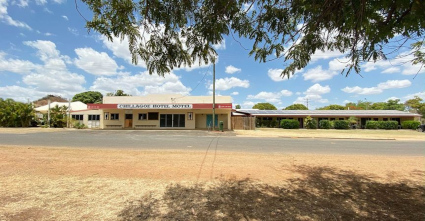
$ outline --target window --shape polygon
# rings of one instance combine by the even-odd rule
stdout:
[[[262,121],[263,120],[272,120],[272,117],[263,117]]]
[[[334,121],[336,119],[334,118],[330,118],[330,121]]]
[[[71,115],[72,119],[82,121],[83,120],[83,116],[85,115],[72,115],[72,117]]]
[[[160,127],[185,127],[185,114],[161,114],[160,117]]]
[[[344,120],[344,118],[339,118],[339,120]]]
[[[159,117],[158,114],[159,116],[158,112],[148,112],[148,120],[158,120]]]
[[[109,112],[105,112],[104,114],[104,118],[105,120],[109,120]]]
[[[119,120],[119,114],[117,113],[111,113],[111,117],[110,115],[111,118],[109,119],[114,120]]]
[[[388,121],[388,118],[383,118],[383,121]]]
[[[100,119],[100,115],[88,115],[88,120],[91,121],[99,121]]]
[[[147,120],[147,114],[145,113],[139,113],[138,115],[138,119],[141,120]]]
[[[378,121],[378,118],[373,118],[374,121]]]

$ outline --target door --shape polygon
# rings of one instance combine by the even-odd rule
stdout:
[[[299,128],[304,128],[304,119],[302,118],[298,118],[299,124]]]
[[[125,114],[125,128],[132,128],[133,114]]]
[[[208,114],[206,120],[206,124],[207,128],[210,127],[212,128],[213,127],[212,122],[212,114]],[[215,127],[219,126],[218,125],[218,115],[215,115],[215,120],[214,118],[215,123]]]

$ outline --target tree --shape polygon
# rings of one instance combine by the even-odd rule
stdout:
[[[72,99],[73,102],[78,101],[80,101],[86,104],[91,103],[102,103],[103,101],[103,96],[100,92],[96,91],[86,91],[88,92],[84,92],[74,95],[74,97]]]
[[[318,108],[316,109],[319,110],[345,110],[345,107],[340,105],[334,104],[333,105],[329,105],[324,107]]]
[[[34,111],[33,106],[31,103],[27,103],[17,102],[12,99],[6,99],[4,100],[0,98],[0,126],[3,127],[26,127],[30,126],[30,123],[34,116]]]
[[[150,74],[155,73],[162,75],[181,65],[191,66],[196,60],[207,64],[215,60],[216,52],[212,45],[220,43],[225,35],[237,36],[251,40],[252,46],[249,50],[249,55],[253,55],[255,60],[262,62],[281,58],[288,65],[282,72],[282,77],[288,77],[306,66],[310,61],[314,53],[327,50],[338,51],[347,55],[349,61],[344,72],[348,75],[353,68],[356,73],[360,73],[360,64],[365,61],[376,61],[401,52],[405,45],[409,43],[413,57],[412,63],[424,64],[424,53],[421,51],[425,43],[422,38],[425,26],[424,1],[417,0],[399,1],[378,0],[374,1],[358,1],[346,0],[332,1],[318,0],[314,1],[294,0],[237,0],[233,1],[221,0],[188,0],[178,1],[172,0],[158,1],[138,0],[105,1],[95,0],[82,0],[93,13],[93,18],[85,23],[88,30],[94,30],[105,36],[111,41],[116,37],[122,39],[127,38],[133,64],[140,59],[145,61]]]
[[[118,90],[116,91],[114,92],[116,93],[107,93],[106,96],[132,96],[129,94],[124,93],[124,91],[122,90]]]
[[[416,95],[413,99],[410,99],[405,102],[406,107],[409,111],[420,114],[423,116],[425,116],[425,102],[421,102],[424,100]]]
[[[238,103],[235,107],[235,109],[241,109],[241,107]]]
[[[308,110],[308,109],[305,105],[301,104],[293,104],[291,105],[286,107],[285,110]]]
[[[405,109],[405,105],[403,103],[399,103],[400,101],[400,99],[391,99],[387,101],[385,106],[385,110],[395,110],[404,111]]]
[[[259,103],[255,104],[252,108],[252,109],[267,110],[277,110],[277,109],[273,104],[267,103]]]

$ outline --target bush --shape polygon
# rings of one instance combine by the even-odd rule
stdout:
[[[283,119],[282,121],[281,119],[280,125],[282,128],[287,129],[298,129],[299,127],[299,121],[297,120]]]
[[[337,120],[333,121],[334,123],[334,129],[349,129],[349,121],[345,120]]]
[[[405,121],[401,123],[403,129],[409,129],[416,130],[421,123],[418,121]]]
[[[396,121],[367,121],[365,127],[367,129],[383,129],[387,130],[398,129],[398,122]]]
[[[77,121],[78,122],[74,122],[73,127],[77,129],[84,129],[87,127],[85,125]]]
[[[378,129],[383,129],[387,130],[398,129],[398,122],[396,121],[377,121],[379,122],[378,125]]]
[[[321,120],[319,123],[319,128],[322,129],[329,129],[331,128],[331,124],[329,120]]]
[[[365,128],[368,129],[378,129],[378,127],[379,121],[374,121],[370,120],[366,122]]]
[[[311,116],[307,116],[305,119],[305,127],[308,129],[317,129],[317,121],[313,118]]]

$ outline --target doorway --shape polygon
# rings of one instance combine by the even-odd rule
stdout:
[[[133,114],[125,114],[125,128],[132,128]]]

